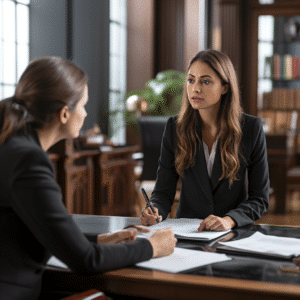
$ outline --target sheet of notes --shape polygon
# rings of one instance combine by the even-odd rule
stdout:
[[[219,263],[224,261],[231,260],[231,258],[224,254],[220,254],[209,252],[200,251],[188,249],[178,248],[176,246],[174,252],[170,255],[165,257],[157,258],[153,258],[147,261],[135,264],[136,266],[150,269],[168,272],[172,273],[176,273],[195,268],[215,263]]]
[[[141,237],[145,237],[147,238],[154,233],[157,229],[167,228],[171,227],[177,239],[185,239],[198,240],[209,241],[217,238],[224,235],[232,230],[224,231],[205,231],[197,232],[198,227],[199,229],[200,223],[204,220],[200,219],[181,218],[179,219],[167,219],[157,224],[147,227],[152,231],[149,233],[143,233],[138,235]]]

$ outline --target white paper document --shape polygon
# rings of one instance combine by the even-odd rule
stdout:
[[[218,243],[228,247],[228,250],[241,249],[249,252],[266,254],[271,255],[282,257],[290,258],[294,256],[300,256],[300,239],[294,238],[273,236],[269,235],[265,235],[259,232],[257,232],[250,236],[250,237],[234,241],[222,242]],[[223,249],[225,248],[219,247]]]
[[[171,227],[177,239],[199,240],[208,241],[215,239],[231,231],[232,230],[224,231],[207,231],[197,232],[198,227],[199,229],[200,223],[204,220],[200,219],[181,218],[179,219],[167,219],[157,224],[147,227],[152,231],[149,233],[145,233],[139,234],[140,237],[144,237],[149,238],[155,231],[159,229]]]
[[[137,265],[135,266],[151,269],[173,273],[176,273],[214,263],[226,261],[232,259],[224,254],[220,254],[209,252],[200,251],[180,248],[175,247],[174,252],[170,255],[165,257],[157,258],[153,258],[147,261],[135,264]]]

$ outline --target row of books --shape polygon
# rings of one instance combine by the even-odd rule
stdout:
[[[300,131],[300,123],[298,119],[298,112],[294,111],[259,111],[258,116],[262,119],[263,123],[264,132],[268,134],[285,134],[291,131]]]
[[[274,89],[270,92],[267,92],[263,93],[263,109],[300,109],[300,91],[298,88],[297,90],[291,89]]]
[[[300,58],[297,56],[293,56],[289,54],[284,55],[274,54],[273,56],[265,58],[264,71],[264,75],[263,73],[264,78],[271,78],[275,80],[289,80],[296,79],[300,78],[300,72],[299,68]]]

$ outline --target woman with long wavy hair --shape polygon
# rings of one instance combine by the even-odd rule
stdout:
[[[261,119],[243,113],[241,108],[238,82],[235,70],[228,56],[216,50],[206,50],[198,53],[190,62],[183,97],[181,110],[178,116],[170,117],[165,128],[162,144],[156,183],[151,199],[155,213],[148,208],[144,209],[140,218],[143,225],[151,225],[166,218],[174,201],[178,178],[182,181],[179,203],[176,214],[176,218],[196,218],[203,219],[199,226],[198,231],[205,230],[221,231],[249,224],[260,218],[268,208],[269,188],[269,179],[266,144]]]

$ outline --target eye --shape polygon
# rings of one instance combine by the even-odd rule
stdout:
[[[188,77],[187,82],[191,84],[192,82],[193,84],[194,80],[190,78],[189,79]]]
[[[210,81],[206,80],[204,80],[201,82],[205,85],[211,84],[210,83]]]

